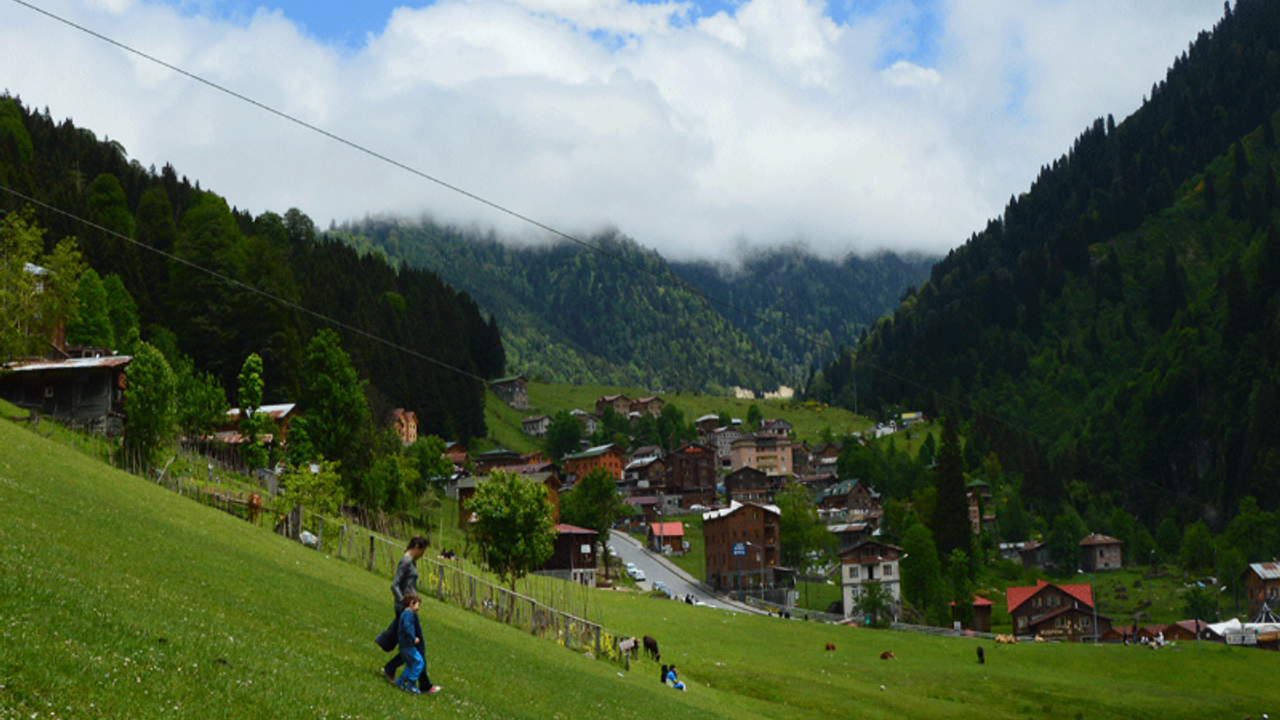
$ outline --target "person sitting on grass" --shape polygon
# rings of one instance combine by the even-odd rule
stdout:
[[[417,687],[419,676],[424,673],[425,665],[421,650],[422,640],[416,633],[418,626],[416,617],[420,604],[420,597],[414,593],[406,593],[403,597],[405,608],[400,617],[398,625],[398,639],[400,653],[404,661],[404,669],[396,683],[397,687],[411,694],[419,695],[424,693]],[[431,695],[439,691],[440,687],[432,684],[426,692]]]
[[[674,689],[681,690],[686,690],[685,684],[678,680],[676,666],[673,664],[668,667],[664,681],[670,684]]]

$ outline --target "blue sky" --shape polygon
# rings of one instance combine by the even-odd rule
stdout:
[[[398,10],[395,2],[278,0],[261,6],[250,0],[28,0],[43,9],[561,231],[584,235],[610,226],[670,256],[732,259],[746,246],[802,244],[831,257],[889,249],[944,253],[981,228],[1100,116],[1128,117],[1192,39],[1222,17],[1222,0],[757,0],[687,3],[676,0],[441,0]],[[120,142],[144,166],[169,164],[253,213],[299,208],[321,224],[390,212],[486,228],[521,241],[538,241],[546,234],[465,197],[183,77],[14,3],[0,3],[0,79],[28,103]]]
[[[308,33],[319,40],[350,50],[357,50],[365,45],[369,34],[380,34],[385,28],[393,10],[399,7],[422,8],[433,4],[420,2],[398,2],[394,0],[277,0],[259,3],[248,0],[166,0],[190,14],[201,13],[233,21],[242,21],[261,9],[280,12],[305,28]],[[905,59],[915,63],[929,63],[936,57],[938,25],[936,0],[902,3],[889,0],[838,0],[825,4],[825,14],[840,24],[861,17],[889,14],[899,18],[892,31],[901,44],[883,55],[880,62],[886,67],[898,60]],[[722,12],[733,14],[741,3],[723,0],[687,2],[688,11],[675,19],[675,24],[684,24]],[[656,5],[660,3],[649,0],[637,0],[637,4]]]

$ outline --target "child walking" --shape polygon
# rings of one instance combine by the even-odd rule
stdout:
[[[406,593],[403,598],[405,608],[397,622],[399,651],[404,661],[404,669],[396,683],[397,687],[416,696],[424,693],[418,688],[419,676],[423,674],[425,667],[422,651],[422,640],[417,631],[418,625],[416,616],[420,605],[420,597],[415,593]],[[439,691],[439,687],[431,684],[426,694],[433,694]]]

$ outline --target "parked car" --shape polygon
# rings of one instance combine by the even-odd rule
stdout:
[[[637,567],[630,572],[634,580],[638,582],[642,582],[646,580],[645,572]]]

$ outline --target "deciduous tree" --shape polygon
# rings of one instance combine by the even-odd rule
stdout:
[[[552,553],[555,534],[546,488],[542,484],[515,473],[499,470],[480,483],[468,506],[475,517],[471,532],[483,551],[489,568],[514,589],[517,580],[544,563]]]
[[[176,430],[176,384],[172,371],[163,355],[150,344],[143,342],[138,347],[126,371],[127,386],[124,395],[124,406],[127,417],[122,444],[127,460],[154,464],[160,451],[172,441]]]
[[[607,548],[613,524],[622,517],[625,506],[618,494],[615,478],[604,468],[597,467],[587,472],[578,482],[571,491],[561,498],[561,519],[568,524],[596,531],[598,543]],[[605,552],[606,577],[608,573],[609,556]]]

